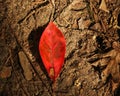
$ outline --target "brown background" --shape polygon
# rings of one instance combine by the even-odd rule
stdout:
[[[120,25],[120,0],[0,0],[0,96],[113,96],[120,96],[119,88],[120,78],[119,71],[119,51],[120,45],[119,47]],[[52,20],[56,25],[61,30],[65,37],[66,41],[66,49],[65,62],[60,74],[54,85],[49,78],[44,67],[41,59],[39,54],[38,47],[39,39],[43,31],[47,25]],[[116,45],[112,46],[114,40]]]

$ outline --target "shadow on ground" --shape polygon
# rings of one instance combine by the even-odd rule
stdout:
[[[45,28],[46,28],[47,24],[41,27],[39,27],[35,30],[32,30],[30,34],[28,39],[30,48],[32,54],[36,59],[37,65],[38,63],[40,67],[44,74],[48,77],[48,78],[50,82],[50,79],[44,66],[40,55],[39,52],[39,41]]]

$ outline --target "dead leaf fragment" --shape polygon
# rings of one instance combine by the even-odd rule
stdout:
[[[26,80],[31,80],[33,76],[32,75],[32,70],[30,69],[32,69],[27,57],[26,56],[23,51],[21,51],[18,53],[21,66],[24,72],[24,75]]]
[[[104,11],[109,13],[109,9],[108,11],[105,0],[102,0],[100,5],[99,8],[100,9]]]
[[[102,66],[106,66],[102,68],[104,68],[101,72],[101,76],[103,84],[104,82],[105,84],[109,76],[112,78],[110,78],[111,80],[112,90],[113,94],[115,92],[118,87],[119,89],[120,83],[120,43],[115,41],[112,43],[113,50],[112,50],[107,53],[103,54],[103,57],[101,54],[101,58],[98,58],[94,60],[94,58],[89,59],[89,61],[93,61],[91,60],[95,61],[90,63],[92,63],[92,67],[93,66],[101,68]]]
[[[11,76],[12,67],[8,67],[4,66],[0,72],[0,78],[5,79]]]
[[[50,71],[50,76],[53,77],[54,77],[55,73],[54,72],[54,68],[51,68]]]
[[[73,2],[71,5],[71,10],[75,11],[84,10],[82,9],[86,8],[86,3],[82,2],[78,0],[78,1]]]
[[[83,29],[81,30],[88,28],[89,26],[92,22],[91,20],[85,20],[82,18],[78,21],[79,29]]]

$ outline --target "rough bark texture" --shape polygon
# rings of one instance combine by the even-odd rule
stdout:
[[[120,49],[119,51],[120,45],[119,46],[120,37],[120,0],[0,0],[0,61],[0,96],[114,96],[120,96],[119,88],[120,80],[120,71],[119,67],[120,61]],[[51,21],[53,21],[63,33],[66,39],[67,46],[66,51],[65,62],[60,74],[54,85],[49,78],[44,67],[38,51],[39,39],[43,31],[47,25]],[[104,4],[100,3],[104,2]]]

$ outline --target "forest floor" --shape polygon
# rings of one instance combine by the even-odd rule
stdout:
[[[0,0],[0,96],[120,96],[120,49],[120,0]],[[40,57],[38,47],[40,38],[44,30],[50,21],[53,21],[55,24],[61,31],[63,33],[66,40],[66,48],[65,61],[62,70],[54,84],[48,75]]]

